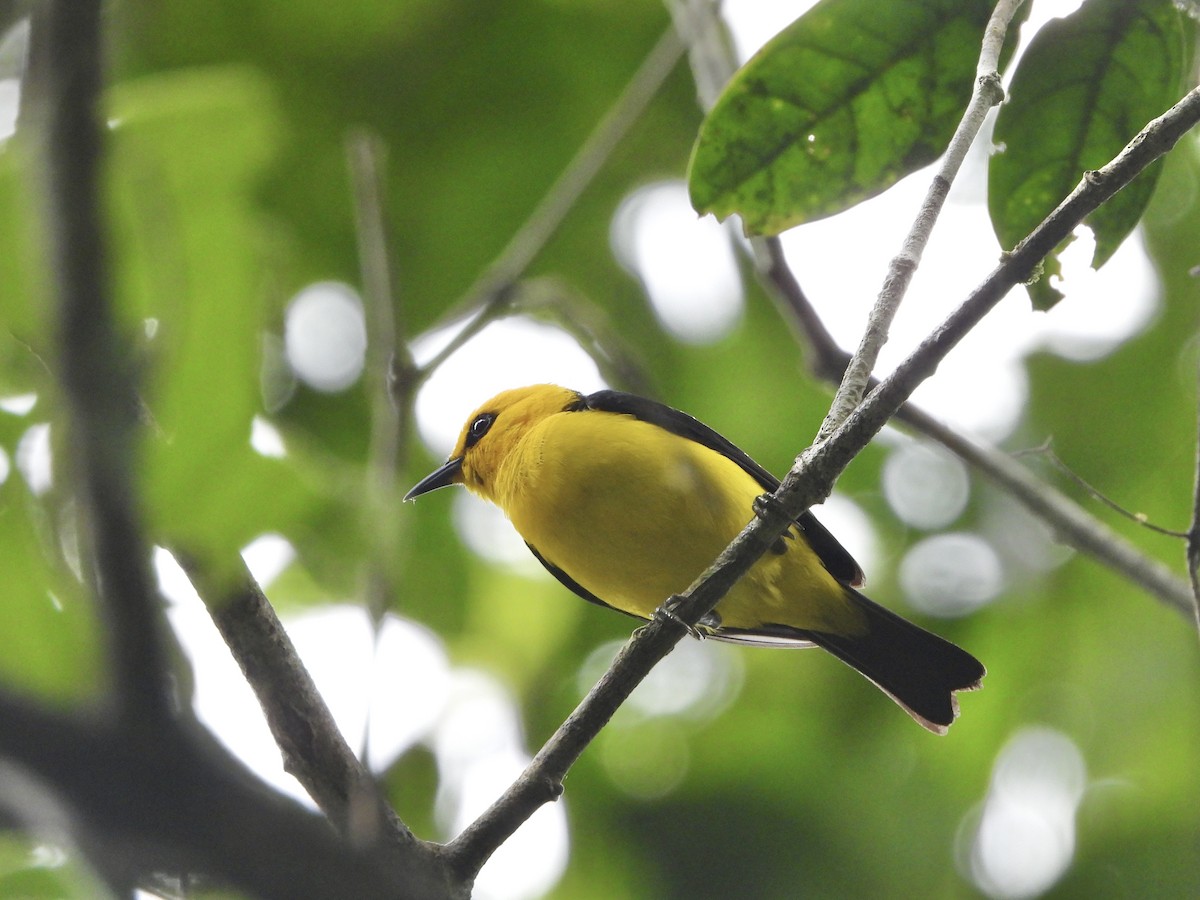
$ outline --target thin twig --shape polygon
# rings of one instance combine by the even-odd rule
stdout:
[[[827,415],[818,432],[817,441],[825,439],[861,401],[900,304],[907,291],[954,180],[990,109],[1004,99],[998,66],[1009,23],[1023,0],[999,0],[985,29],[972,96],[899,253],[892,259],[857,349],[851,358]]]
[[[119,713],[130,729],[157,730],[172,722],[164,620],[149,564],[149,549],[137,517],[131,465],[138,428],[138,401],[130,353],[113,315],[106,234],[102,226],[100,172],[103,142],[98,100],[101,87],[101,4],[92,0],[50,2],[37,5],[31,33],[33,112],[40,125],[50,259],[58,305],[58,371],[68,408],[71,439],[62,443],[69,453],[83,520],[81,532],[89,546],[96,591],[103,608]]]
[[[514,285],[541,251],[653,98],[682,56],[685,47],[673,28],[668,29],[646,57],[623,91],[525,221],[494,260],[439,325],[443,327],[468,315],[473,317],[436,356],[421,367],[414,377],[418,385],[468,340],[504,313]]]
[[[388,559],[397,542],[390,524],[396,521],[392,499],[396,492],[396,472],[402,466],[409,442],[411,403],[398,402],[391,389],[389,374],[414,368],[406,338],[406,331],[396,297],[397,280],[393,269],[385,205],[385,150],[377,135],[358,129],[347,138],[347,155],[353,191],[360,265],[367,322],[368,342],[364,370],[371,402],[371,434],[368,455],[368,501],[375,497],[385,512],[374,525],[383,526],[388,539],[382,549]],[[373,612],[387,607],[391,592],[371,598]]]
[[[973,442],[933,418],[912,404],[906,404],[896,418],[944,446],[1005,491],[1050,528],[1058,540],[1107,567],[1167,605],[1185,613],[1192,612],[1192,593],[1187,583],[1181,579],[1164,563],[1147,555],[1069,498],[1032,473],[1006,453]]]
[[[394,566],[403,518],[394,514],[397,501],[397,472],[407,457],[411,427],[411,386],[395,394],[390,373],[412,371],[413,365],[396,299],[396,280],[392,265],[385,207],[385,150],[377,135],[358,130],[347,138],[347,157],[351,177],[368,338],[364,372],[370,404],[370,438],[366,468],[364,507],[373,544],[365,585],[367,605],[376,623],[390,606],[395,594]],[[396,380],[408,385],[402,377]]]
[[[770,502],[719,556],[713,565],[681,596],[673,599],[669,616],[661,611],[628,642],[606,674],[550,739],[512,787],[447,847],[448,863],[465,878],[473,874],[537,807],[559,795],[566,772],[640,680],[687,632],[686,626],[710,611],[801,512],[828,496],[838,476],[954,347],[1013,287],[1028,279],[1040,261],[1087,216],[1177,142],[1200,118],[1200,92],[1198,88],[1145,128],[1109,165],[1087,176],[1070,196],[1007,256],[974,292],[838,426],[828,439],[801,454]]]
[[[411,443],[413,395],[411,381],[403,375],[414,370],[397,299],[397,281],[392,262],[386,206],[386,150],[377,134],[359,129],[347,137],[347,157],[353,191],[356,228],[367,328],[367,350],[364,371],[370,405],[370,438],[364,481],[363,513],[371,543],[364,572],[364,599],[372,621],[373,661],[377,661],[383,618],[397,595],[396,569],[404,543],[402,534],[409,520],[394,514],[400,499],[397,492],[397,473],[405,463]],[[370,743],[372,720],[368,715],[359,754],[366,770],[370,770]],[[373,709],[376,678],[371,678],[367,709]]]
[[[1045,459],[1094,499],[1125,518],[1153,532],[1171,537],[1187,539],[1189,533],[1163,527],[1149,521],[1146,515],[1129,510],[1114,501],[1078,474],[1053,451],[1052,440],[1048,440],[1040,446],[1016,452],[1012,456],[1038,456]]]

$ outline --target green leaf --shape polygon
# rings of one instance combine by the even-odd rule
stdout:
[[[740,213],[747,234],[770,234],[841,211],[886,189],[905,175],[935,160],[945,149],[969,97],[983,33],[992,5],[988,0],[924,0],[901,3],[879,3],[874,0],[825,0],[774,38],[733,77],[702,126],[690,163],[689,186],[694,208],[721,218]]]
[[[1017,67],[1007,101],[999,112],[994,135],[1002,150],[991,158],[989,177],[989,204],[993,226],[1004,249],[1011,249],[1067,196],[1087,170],[1099,168],[1115,156],[1148,121],[1163,112],[1175,98],[1183,74],[1185,38],[1183,19],[1169,0],[1090,0],[1071,16],[1051,21],[1039,31]],[[1161,167],[1156,163],[1086,220],[1097,240],[1092,265],[1099,269],[1139,221],[1154,189]],[[1049,308],[1063,296],[1046,277],[1061,273],[1056,253],[1047,258],[1044,276],[1030,287],[1036,308]]]
[[[0,612],[0,681],[4,686],[61,700],[78,699],[92,695],[101,682],[98,625],[85,592],[66,566],[55,545],[48,509],[31,496],[14,472],[0,486],[0,569],[4,574],[4,592]]]
[[[248,444],[253,417],[260,411],[259,378],[261,337],[267,321],[266,239],[255,201],[256,182],[281,138],[270,90],[253,70],[230,67],[176,72],[121,85],[113,91],[110,178],[117,293],[130,327],[146,335],[140,347],[146,359],[144,390],[150,425],[142,469],[147,509],[155,539],[210,560],[227,559],[256,534],[276,502],[291,505],[286,467],[259,457]]]
[[[49,310],[48,273],[42,257],[42,223],[33,192],[31,147],[18,134],[0,145],[0,247],[5,248],[0,254],[0,323],[4,328],[3,342],[0,346],[0,363],[4,364],[0,390],[7,394],[32,390],[37,377],[26,380],[30,367],[44,370],[45,366],[36,359],[45,355]]]

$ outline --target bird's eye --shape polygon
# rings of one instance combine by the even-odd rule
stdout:
[[[475,418],[471,423],[468,430],[465,444],[466,448],[470,448],[482,438],[488,431],[495,420],[495,415],[491,413],[484,413]]]

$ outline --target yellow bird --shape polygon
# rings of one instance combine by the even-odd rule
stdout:
[[[458,483],[502,508],[538,560],[563,584],[583,598],[642,619],[649,619],[666,598],[684,592],[752,518],[755,499],[778,488],[779,481],[724,437],[685,413],[651,400],[609,389],[588,395],[553,385],[537,385],[502,392],[471,414],[448,461],[408,491],[405,500]],[[701,634],[736,643],[789,647],[820,646],[865,675],[929,731],[944,734],[959,712],[954,691],[978,689],[985,667],[964,650],[879,606],[852,589],[863,582],[859,565],[811,513],[805,512],[699,624]]]

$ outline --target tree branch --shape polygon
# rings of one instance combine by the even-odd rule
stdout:
[[[1048,524],[1059,540],[1106,566],[1170,606],[1187,613],[1193,610],[1192,590],[1164,564],[1143,554],[1138,548],[1045,481],[1038,478],[1010,455],[974,442],[939,421],[911,402],[906,402],[895,418],[950,450],[1025,506],[1030,512]],[[810,347],[811,368],[817,376],[829,381],[838,381],[849,357],[837,344],[803,292],[786,261],[778,238],[753,241],[752,250],[761,276]],[[872,390],[879,382],[872,378],[869,386]]]
[[[684,623],[693,624],[712,609],[802,511],[827,497],[837,477],[959,341],[1014,286],[1028,280],[1041,260],[1094,210],[1168,149],[1200,119],[1200,88],[1149,124],[1109,165],[1088,174],[1068,198],[1006,256],[981,285],[824,440],[802,453],[770,501],[683,596],[669,600],[628,642],[606,674],[546,744],[512,787],[447,847],[448,861],[459,874],[472,875],[536,808],[560,794],[565,773],[648,671],[688,632]]]
[[[881,290],[871,311],[858,347],[846,367],[828,414],[818,432],[817,441],[825,440],[861,401],[899,306],[907,291],[954,180],[990,109],[1004,99],[998,66],[1009,23],[1024,0],[999,0],[985,29],[972,96],[951,140],[899,253],[892,259]]]
[[[231,587],[184,557],[178,559],[205,603],[217,627],[259,701],[271,731],[283,755],[285,770],[295,776],[340,833],[356,844],[376,843],[409,849],[420,844],[378,792],[373,779],[346,742],[274,610],[244,563],[238,559],[237,582]]]
[[[100,181],[102,150],[101,118],[97,107],[101,81],[100,2],[48,2],[35,7],[31,36],[32,113],[38,125],[47,215],[49,258],[57,301],[58,375],[67,405],[72,471],[83,520],[80,533],[87,544],[95,590],[103,609],[119,715],[130,728],[156,730],[172,720],[161,605],[150,571],[148,547],[137,520],[130,467],[138,426],[138,400],[129,353],[114,321],[105,235],[101,225]]]
[[[0,756],[4,760],[0,791],[0,806],[24,826],[57,841],[79,843],[114,890],[126,895],[151,872],[195,873],[261,898],[335,900],[347,897],[414,898],[465,898],[465,890],[452,889],[438,870],[420,866],[398,867],[384,847],[347,845],[332,832],[325,821],[262,786],[198,729],[167,728],[153,741],[134,742],[120,722],[55,714],[0,691]]]

